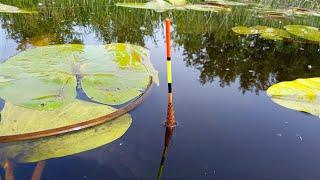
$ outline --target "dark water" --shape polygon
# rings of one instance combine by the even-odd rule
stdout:
[[[0,59],[3,61],[19,52],[32,47],[28,42],[32,37],[55,35],[51,44],[68,43],[101,44],[116,42],[126,42],[146,47],[150,50],[152,62],[159,72],[160,86],[153,86],[151,93],[144,103],[130,113],[133,119],[131,127],[120,139],[96,149],[65,157],[47,160],[42,179],[108,179],[141,178],[156,179],[158,172],[164,143],[165,131],[163,124],[166,117],[167,99],[166,73],[163,21],[166,16],[173,20],[173,84],[175,113],[179,126],[175,129],[164,165],[162,178],[193,179],[291,179],[320,179],[320,151],[320,122],[318,117],[284,108],[272,102],[266,94],[266,89],[274,83],[298,78],[317,77],[320,73],[320,63],[319,44],[302,44],[291,42],[278,42],[263,40],[256,37],[239,37],[230,30],[234,25],[267,25],[275,27],[281,27],[286,24],[303,24],[317,26],[318,18],[297,18],[293,20],[271,20],[252,17],[252,13],[239,9],[230,14],[186,11],[177,11],[158,13],[151,11],[117,8],[111,5],[107,6],[102,2],[82,3],[75,1],[57,2],[55,6],[49,3],[40,9],[40,13],[35,15],[7,14],[0,14]],[[16,162],[14,169],[15,179],[30,179],[36,163],[22,164]],[[38,2],[11,1],[13,4],[33,8],[37,7]],[[308,69],[308,65],[312,65],[313,69]],[[1,170],[2,178],[5,172]]]

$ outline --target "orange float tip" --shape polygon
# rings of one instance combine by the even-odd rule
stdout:
[[[167,57],[171,58],[171,40],[170,25],[170,21],[167,17],[165,20],[166,37],[166,49]]]

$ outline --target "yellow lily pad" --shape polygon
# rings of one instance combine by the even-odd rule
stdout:
[[[274,85],[267,89],[267,93],[272,99],[276,103],[287,108],[291,109],[305,112],[320,117],[320,78],[311,78],[307,79],[299,79],[292,81],[281,82]]]

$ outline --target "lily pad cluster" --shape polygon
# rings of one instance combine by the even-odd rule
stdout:
[[[241,35],[260,35],[259,37],[264,39],[271,40],[279,40],[288,39],[291,37],[289,33],[286,31],[282,29],[269,27],[265,26],[260,26],[248,27],[242,26],[232,27],[233,32],[234,32]]]
[[[117,43],[103,46],[83,45],[79,44],[61,45],[56,45],[33,48],[20,53],[10,58],[0,65],[0,97],[6,102],[1,112],[0,131],[1,135],[14,135],[42,131],[82,122],[100,117],[117,110],[109,105],[120,105],[128,102],[142,94],[149,84],[152,78],[154,82],[158,82],[157,78],[157,73],[151,64],[148,51],[144,48],[134,45]],[[82,90],[90,101],[85,101],[77,98],[77,90]]]
[[[276,103],[284,107],[291,109],[308,113],[320,117],[320,78],[311,78],[307,79],[299,79],[292,81],[281,82],[274,85],[267,89],[267,93],[272,99]]]
[[[320,32],[318,28],[309,26],[299,25],[288,25],[283,27],[285,29],[273,28],[265,26],[257,26],[251,27],[239,26],[232,28],[233,32],[234,32],[241,35],[255,35],[259,34],[261,38],[273,40],[278,40],[289,39],[293,37],[300,38],[304,39],[309,41],[320,42]]]
[[[0,3],[0,13],[36,13],[31,11],[21,9],[17,7],[13,6]]]
[[[234,2],[235,1],[219,0],[210,0],[205,2],[201,4],[190,4],[186,2],[188,1],[182,0],[171,0],[167,1],[159,0],[153,0],[146,3],[117,3],[116,6],[123,7],[133,8],[146,9],[153,10],[157,12],[162,12],[175,9],[176,10],[192,10],[199,11],[220,12],[227,12],[231,11],[230,5],[231,6],[243,5],[245,4]]]

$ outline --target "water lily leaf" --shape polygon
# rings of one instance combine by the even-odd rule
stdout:
[[[130,114],[126,114],[110,122],[105,123],[94,127],[71,133],[34,140],[17,142],[11,143],[7,143],[1,144],[0,149],[0,156],[2,160],[8,159],[17,162],[35,162],[43,160],[71,155],[93,149],[109,143],[121,137],[127,130],[130,126],[132,121]],[[89,110],[85,110],[85,114],[86,113],[94,114],[89,111],[93,110],[97,112],[93,107]],[[105,109],[105,106],[101,105],[96,105],[92,104],[96,107],[100,108]],[[76,108],[72,109],[76,111]],[[110,107],[109,110],[113,110]]]
[[[276,103],[287,108],[300,111],[306,112],[316,116],[320,116],[320,78],[310,78],[308,79],[298,79],[293,81],[281,82],[274,85],[267,89],[267,93],[272,99]]]
[[[266,26],[258,26],[250,27],[238,26],[231,29],[235,32],[235,33],[245,35],[249,35],[260,34],[260,38],[266,39],[269,40],[283,40],[284,38],[288,39],[291,38],[290,34],[286,31],[282,29],[274,28]]]
[[[101,117],[116,110],[108,106],[84,101],[80,100],[74,100],[73,102],[69,103],[63,108],[59,108],[54,110],[48,111],[38,110],[17,106],[9,102],[5,102],[4,107],[1,112],[0,131],[1,136],[6,136],[11,135],[22,134],[40,131],[67,126],[67,125],[74,124]]]
[[[95,101],[101,102],[105,104],[117,105],[125,103],[133,98],[138,96],[146,89],[150,79],[146,72],[138,73],[127,70],[129,71],[124,71],[120,74],[119,72],[117,75],[92,75],[84,76],[81,81],[84,90],[88,97]]]
[[[53,78],[43,79],[34,77],[30,78],[20,79],[2,83],[0,83],[0,97],[8,101],[21,106],[41,110],[51,110],[59,108],[64,106],[72,101],[76,97],[76,93],[75,89],[76,85],[76,80],[74,76],[68,75],[62,75],[63,78],[51,79]]]
[[[159,82],[157,72],[153,67],[150,61],[150,55],[146,49],[138,46],[131,45],[120,43],[107,45],[105,48],[102,47],[101,51],[107,51],[114,61],[104,62],[104,66],[108,66],[104,69],[98,69],[103,67],[99,62],[100,60],[105,61],[105,56],[92,58],[96,61],[92,63],[88,61],[88,66],[84,66],[82,71],[84,75],[81,80],[81,84],[84,91],[92,100],[111,105],[115,105],[122,104],[140,95],[147,87],[150,80],[149,75],[157,83]],[[102,71],[107,70],[109,71]]]
[[[125,69],[135,68],[140,69],[138,68],[146,69],[148,72],[151,77],[152,75],[153,81],[157,84],[159,84],[158,73],[153,66],[150,60],[150,55],[148,50],[142,47],[134,45],[122,43],[112,43],[114,44],[110,44],[106,45],[106,50],[107,48],[108,52],[112,53],[115,58],[115,60],[120,68]],[[144,67],[140,66],[143,65]]]
[[[20,9],[17,7],[4,4],[0,3],[0,13],[35,13],[30,11]]]
[[[254,28],[258,30],[261,35],[259,36],[262,38],[270,40],[283,40],[283,38],[289,39],[290,38],[291,38],[290,34],[286,31],[282,29],[275,28],[264,26],[255,26]]]
[[[271,33],[267,32],[265,33],[261,33],[260,37],[264,39],[271,40],[283,40],[283,37],[280,36],[274,33]]]
[[[168,2],[160,0],[155,0],[145,3],[131,3],[133,2],[127,3],[116,3],[116,6],[123,7],[131,8],[146,9],[153,10],[157,12],[163,12],[174,9],[175,8],[174,5],[173,5]]]
[[[200,11],[205,11],[216,12],[220,12],[222,11],[227,12],[231,11],[231,8],[224,6],[217,5],[205,4],[189,4],[185,6],[186,9]]]
[[[165,2],[167,1],[159,0],[155,0],[145,3],[117,3],[116,6],[145,9],[155,10],[157,12],[162,12],[175,9],[176,10],[186,10],[186,9],[198,11],[205,11],[218,12],[225,11],[227,12],[231,11],[231,8],[225,6],[209,4],[185,4],[185,1],[175,1],[174,3],[171,1]]]
[[[288,25],[284,27],[288,32],[294,35],[307,40],[312,41],[320,42],[320,32],[318,28],[309,26],[299,25]]]
[[[166,0],[166,1],[175,6],[182,6],[187,4],[187,1],[185,0]]]
[[[235,27],[234,28],[233,26],[232,31],[238,34],[245,35],[252,35],[261,33],[259,31],[259,30],[256,29],[252,27],[238,26]]]
[[[156,71],[151,64],[149,54],[147,50],[141,47],[127,44],[113,44],[105,46],[95,46],[76,44],[71,45],[58,45],[39,47],[25,51],[9,59],[4,63],[0,65],[0,77],[7,77],[14,80],[7,82],[0,82],[0,97],[14,104],[19,106],[41,110],[53,110],[57,108],[61,108],[71,102],[76,97],[76,77],[80,77],[82,87],[86,94],[93,99],[102,103],[115,105],[127,102],[140,95],[145,89],[149,83],[149,76],[152,76],[154,81],[158,83],[158,77]],[[92,86],[98,88],[93,90]],[[119,91],[120,95],[116,95]]]
[[[247,5],[247,4],[239,2],[226,0],[205,0],[205,2],[209,4],[213,4],[227,6],[242,6]]]

